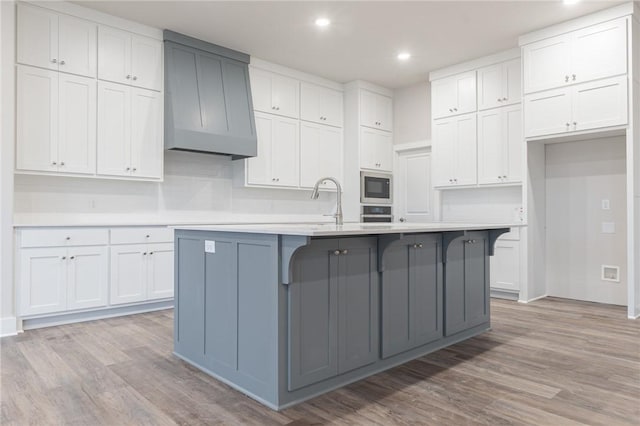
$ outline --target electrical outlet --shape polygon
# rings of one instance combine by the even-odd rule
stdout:
[[[606,234],[615,234],[615,223],[613,222],[602,222],[601,225],[601,233]]]
[[[620,282],[619,273],[620,271],[619,266],[607,265],[601,265],[601,278],[603,281]]]
[[[205,240],[205,253],[214,253],[216,252],[215,241],[207,240]]]

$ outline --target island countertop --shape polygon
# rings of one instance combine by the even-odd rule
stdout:
[[[233,232],[244,233],[292,235],[316,237],[331,236],[345,236],[408,233],[422,233],[439,232],[485,230],[522,227],[526,225],[519,223],[459,223],[435,222],[433,223],[346,223],[342,225],[336,225],[332,223],[253,224],[205,225],[194,225],[176,226],[175,229],[201,231]]]

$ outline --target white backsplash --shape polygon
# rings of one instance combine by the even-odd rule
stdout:
[[[182,152],[166,151],[165,156],[165,167],[164,182],[142,182],[118,180],[75,178],[55,176],[15,175],[15,218],[45,215],[63,215],[67,217],[93,215],[152,215],[156,217],[164,216],[186,220],[191,216],[201,217],[240,214],[269,215],[319,215],[331,213],[335,203],[335,194],[323,192],[318,200],[310,200],[310,191],[298,190],[247,188],[233,185],[233,163],[229,157]]]
[[[465,222],[516,223],[520,222],[520,210],[522,206],[521,195],[522,190],[520,186],[460,189],[441,191],[442,221],[447,222]]]

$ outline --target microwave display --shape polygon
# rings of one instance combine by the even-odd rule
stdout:
[[[390,174],[385,174],[362,172],[361,175],[361,203],[369,203],[376,204],[374,203],[391,204],[392,202],[392,178]]]

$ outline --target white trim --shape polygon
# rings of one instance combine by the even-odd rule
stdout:
[[[45,1],[23,0],[17,3],[22,3],[47,9],[60,13],[62,13],[101,24],[117,28],[142,35],[159,40],[163,40],[163,32],[162,30],[111,15],[78,5],[63,1]]]
[[[393,91],[387,88],[381,87],[365,81],[361,80],[355,80],[344,85],[344,91],[350,90],[363,89],[393,98]]]
[[[598,12],[572,20],[561,23],[533,32],[523,35],[519,37],[519,46],[526,45],[544,39],[556,36],[590,26],[634,14],[634,2],[629,2]]]
[[[521,303],[526,304],[541,299],[548,297],[548,294],[544,293],[546,294],[540,295],[542,296],[535,297],[531,299],[525,300],[518,300],[518,303]]]
[[[639,319],[640,318],[640,314],[633,316],[632,315],[628,315],[628,319],[635,320]]]
[[[482,57],[448,67],[433,71],[429,73],[429,81],[435,80],[469,71],[471,71],[491,65],[522,57],[521,56],[521,49],[518,47],[503,51],[491,55]]]
[[[430,140],[421,140],[419,141],[411,142],[399,144],[394,145],[393,148],[394,152],[398,153],[407,151],[425,149],[429,149],[430,151],[432,145]]]
[[[17,324],[17,317],[7,317],[5,318],[0,318],[0,337],[12,336],[17,335],[18,331]]]
[[[259,69],[279,74],[299,80],[315,84],[343,92],[344,88],[342,84],[294,69],[277,64],[252,56],[250,58],[250,67]]]

